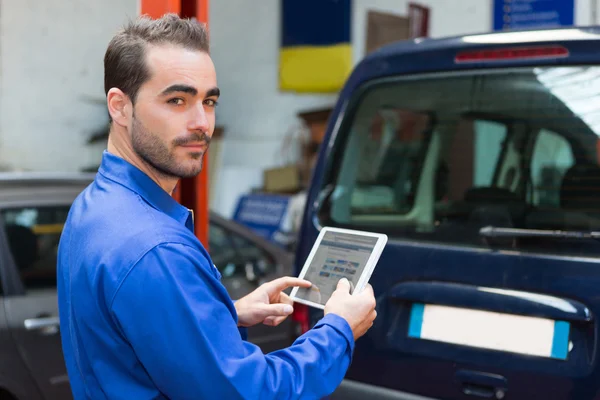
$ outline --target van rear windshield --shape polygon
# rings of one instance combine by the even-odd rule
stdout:
[[[352,101],[336,139],[325,183],[334,189],[320,217],[324,224],[375,230],[399,238],[472,246],[490,246],[489,241],[480,235],[481,228],[488,226],[529,229],[583,231],[600,230],[600,170],[598,153],[600,128],[600,67],[568,67],[536,68],[397,78],[370,83],[360,90]],[[532,251],[572,254],[599,254],[600,242],[546,238],[503,238],[494,245]]]

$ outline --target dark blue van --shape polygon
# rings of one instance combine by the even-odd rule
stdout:
[[[347,379],[332,397],[343,399],[578,399],[600,399],[600,140],[600,30],[589,28],[492,33],[439,40],[424,39],[390,45],[366,57],[355,69],[343,89],[334,110],[309,191],[297,255],[297,274],[323,225],[387,233],[389,240],[371,280],[378,302],[378,316],[372,329],[358,341]],[[322,316],[322,311],[299,307],[294,317],[306,330]]]

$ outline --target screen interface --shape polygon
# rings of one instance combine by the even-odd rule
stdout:
[[[312,283],[312,288],[298,288],[297,297],[312,302],[325,305],[336,288],[338,281],[345,276],[351,283],[351,293],[356,286],[360,277],[377,242],[377,238],[353,234],[334,232],[326,232],[304,278]]]

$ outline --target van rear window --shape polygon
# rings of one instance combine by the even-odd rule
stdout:
[[[487,226],[535,230],[600,231],[600,167],[598,161],[600,122],[600,67],[555,67],[423,76],[393,79],[369,84],[351,104],[336,140],[326,184],[334,187],[325,215],[320,216],[324,224],[376,230],[401,239],[413,239],[471,246],[497,246],[529,251],[574,254],[600,254],[600,242],[560,238],[506,237],[492,240],[481,236],[480,229]]]

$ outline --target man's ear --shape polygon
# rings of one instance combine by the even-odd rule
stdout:
[[[107,105],[109,113],[113,121],[119,125],[124,126],[128,126],[132,113],[132,105],[131,101],[127,95],[118,88],[111,88],[107,94]]]

